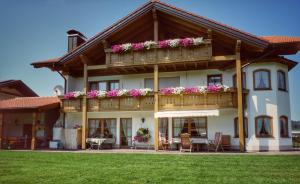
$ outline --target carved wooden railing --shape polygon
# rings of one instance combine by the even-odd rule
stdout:
[[[82,98],[77,98],[73,99],[61,99],[62,103],[62,110],[65,112],[80,112],[82,109]]]
[[[184,62],[188,62],[206,60],[210,60],[212,56],[212,48],[210,39],[205,39],[202,45],[188,47],[166,48],[158,48],[158,47],[147,50],[139,51],[131,51],[119,53],[113,53],[111,49],[105,49],[106,55],[106,64],[112,66],[140,65],[146,64],[163,63]]]
[[[232,108],[237,108],[237,94],[235,90],[232,90],[228,92],[209,93],[203,94],[194,94],[172,95],[159,95],[159,110],[189,110],[210,109]],[[245,94],[247,93],[245,90]]]
[[[110,98],[92,99],[88,99],[88,111],[92,112],[93,111],[138,111],[153,110],[154,106],[154,97],[152,94],[151,96],[137,97],[118,97]]]

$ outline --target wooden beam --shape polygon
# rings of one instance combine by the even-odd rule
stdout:
[[[210,60],[215,61],[225,61],[236,60],[237,56],[235,55],[224,55],[222,56],[212,56],[212,59]]]
[[[156,9],[152,9],[154,24],[154,41],[157,42],[158,42],[158,25],[157,14]]]
[[[212,30],[210,29],[207,30],[207,35],[208,39],[212,39]]]
[[[87,66],[87,70],[91,70],[104,69],[108,68],[108,66],[106,65],[90,65],[92,66]]]
[[[237,87],[238,113],[239,132],[239,137],[240,151],[243,152],[245,151],[245,143],[244,126],[244,112],[243,95],[243,91],[242,80],[243,82],[242,76],[242,72],[241,63],[240,52],[241,42],[239,39],[236,44],[236,74],[237,82],[236,80]]]
[[[4,118],[3,113],[0,113],[0,151],[2,148],[2,140],[3,126],[3,120]]]
[[[87,124],[87,98],[85,94],[83,97],[82,104],[82,143],[81,147],[82,149],[86,149],[86,142]],[[83,91],[86,95],[87,94],[88,90],[87,88],[88,86],[88,72],[87,68],[88,58],[86,56],[82,55],[81,54],[81,59],[84,65],[83,76]]]
[[[39,117],[38,118],[39,113],[37,112],[33,112],[33,116],[32,127],[32,133],[31,146],[31,150],[35,150],[36,148],[36,122],[38,121]]]
[[[156,113],[160,110],[158,109],[159,105],[158,93],[159,87],[159,80],[158,65],[154,65],[154,100],[155,98],[154,105],[154,113]],[[158,118],[154,117],[154,146],[156,151],[158,151],[159,147],[159,128],[158,124],[159,122]]]

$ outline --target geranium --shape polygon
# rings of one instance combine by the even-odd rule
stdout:
[[[108,91],[107,94],[108,97],[117,97],[118,95],[118,91],[120,90],[110,90],[112,91]]]
[[[88,98],[94,98],[98,97],[98,91],[97,90],[93,90],[87,93]]]
[[[169,40],[162,40],[164,41],[159,41],[159,47],[162,48],[167,48],[169,45]]]
[[[207,86],[198,86],[199,92],[199,93],[203,94],[207,92]]]
[[[195,45],[199,45],[203,43],[203,38],[201,37],[197,37],[199,38],[193,38],[193,44]]]
[[[149,93],[153,92],[153,90],[149,88],[144,88],[146,89],[140,89],[141,96],[145,96],[151,94]]]
[[[64,95],[64,99],[78,98],[79,97],[83,95],[84,95],[84,93],[80,91],[72,91],[74,92],[69,92]]]
[[[144,42],[144,47],[148,50],[155,47],[157,44],[156,42],[152,41],[148,41]]]
[[[132,46],[133,50],[137,51],[145,49],[144,48],[144,43],[133,43]]]
[[[129,91],[130,96],[135,97],[137,97],[141,96],[141,91],[138,89],[133,89]]]
[[[118,96],[124,96],[128,94],[128,90],[124,89],[120,89],[122,90],[118,90],[117,95]]]
[[[180,45],[186,47],[193,45],[193,39],[191,38],[185,38],[180,40]]]
[[[107,92],[103,90],[99,90],[101,91],[98,91],[97,96],[100,98],[106,97]]]
[[[197,87],[187,87],[184,89],[184,93],[190,94],[197,93],[199,92],[199,88]]]
[[[207,91],[210,92],[217,92],[221,91],[222,87],[218,85],[211,85],[207,87]]]
[[[174,88],[162,88],[164,89],[160,89],[160,93],[164,95],[170,95],[174,93]]]
[[[175,48],[173,47],[178,47],[180,43],[180,39],[174,39],[169,41],[169,46]]]
[[[122,44],[122,48],[124,52],[126,52],[130,50],[131,50],[132,46],[132,44],[130,43],[125,43],[127,44]]]
[[[112,48],[112,52],[114,53],[118,53],[122,51],[123,51],[123,49],[122,45],[113,45]]]
[[[176,94],[182,94],[185,88],[183,87],[176,87],[174,88],[173,89],[173,93]]]

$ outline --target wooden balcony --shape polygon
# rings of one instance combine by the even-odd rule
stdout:
[[[154,106],[154,96],[152,95],[153,96],[137,97],[139,98],[133,97],[118,97],[112,98],[92,99],[88,99],[88,111],[90,112],[105,111],[142,111],[153,110]]]
[[[134,51],[118,53],[113,53],[111,49],[105,49],[106,55],[106,64],[109,66],[123,66],[138,65],[166,63],[187,62],[192,62],[206,60],[206,61],[211,60],[212,54],[212,48],[210,39],[206,39],[202,45],[196,46],[187,47],[167,48],[159,48],[157,47],[152,49],[140,51]]]
[[[193,94],[171,95],[159,95],[159,111],[178,110],[189,110],[212,109],[233,108],[237,108],[237,93],[235,89],[225,92],[212,93],[200,94]],[[119,97],[109,98],[91,99],[87,99],[87,112],[113,111],[150,111],[154,110],[154,94],[149,96],[139,97],[138,98],[132,97]],[[62,100],[63,104],[62,110],[65,112],[81,112],[82,98],[74,99]],[[244,89],[244,96],[249,92]]]

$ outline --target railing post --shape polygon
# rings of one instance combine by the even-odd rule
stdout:
[[[158,65],[154,65],[154,114],[156,114],[159,110],[159,105],[158,86],[159,82],[158,69]],[[157,117],[154,117],[154,145],[156,152],[159,148],[159,130],[158,125],[159,121]]]
[[[236,44],[236,65],[237,87],[237,91],[238,109],[238,115],[239,131],[239,135],[240,151],[243,152],[245,151],[245,144],[244,125],[244,114],[243,95],[242,76],[241,59],[240,52],[241,42],[239,39]]]

